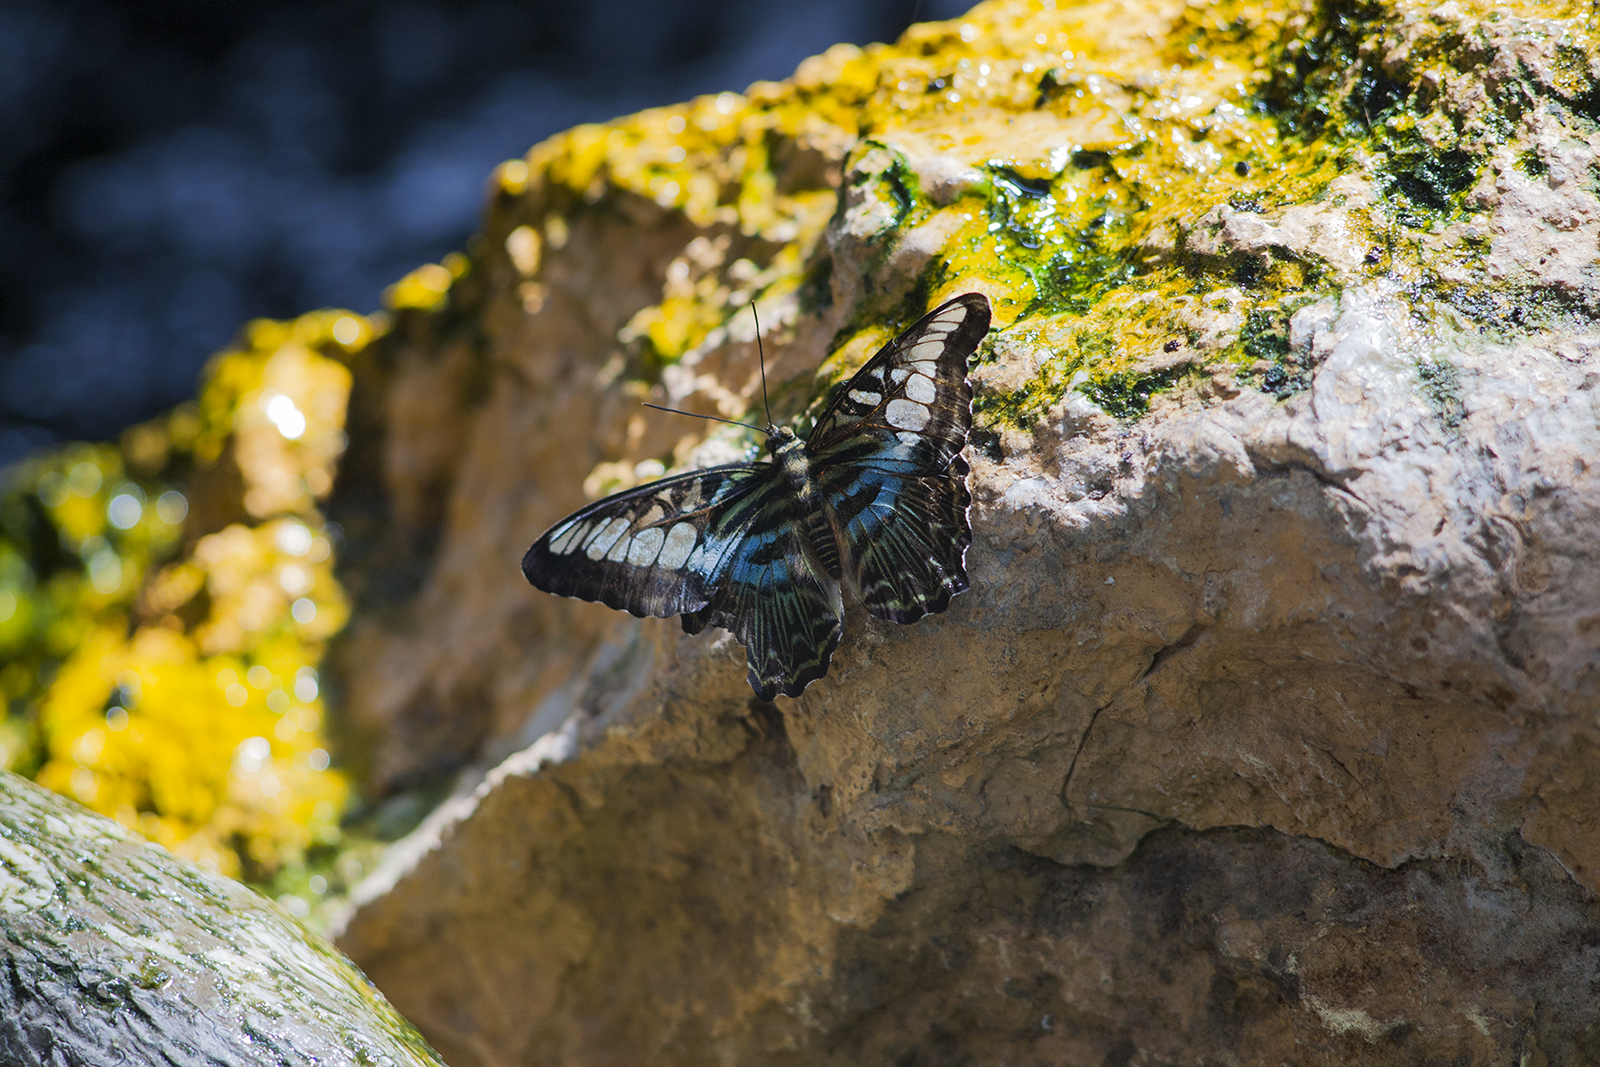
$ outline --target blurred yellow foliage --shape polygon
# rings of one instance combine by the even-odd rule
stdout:
[[[439,264],[425,264],[411,271],[384,291],[385,305],[394,310],[412,309],[431,310],[443,304],[453,283],[465,273],[470,264],[468,258],[457,253],[451,253]]]
[[[333,570],[334,541],[315,503],[332,489],[352,377],[341,359],[384,331],[384,320],[325,310],[288,322],[255,321],[209,365],[198,401],[125,433],[122,445],[74,445],[10,471],[0,496],[0,690],[13,715],[0,718],[0,765],[34,772],[37,780],[210,867],[262,881],[320,844],[337,842],[349,786],[330,763],[317,670],[327,639],[345,624],[349,608]],[[196,491],[241,493],[209,513],[249,515],[252,520],[185,534]],[[238,480],[193,478],[221,462],[236,465]]]
[[[237,877],[246,858],[256,874],[299,859],[313,842],[337,840],[337,820],[346,799],[345,781],[329,769],[318,731],[322,715],[319,700],[302,701],[293,692],[314,692],[314,674],[302,674],[293,648],[284,648],[264,674],[238,656],[204,657],[189,638],[157,626],[141,627],[130,640],[123,629],[107,625],[96,630],[63,665],[44,702],[40,721],[49,757],[36,778],[42,784],[109,815],[182,854]]]

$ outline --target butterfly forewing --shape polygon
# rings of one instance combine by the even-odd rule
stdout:
[[[710,601],[717,577],[737,547],[740,532],[717,519],[772,479],[771,465],[733,464],[679,475],[604,498],[564,519],[532,545],[521,564],[529,583],[548,592],[602,603],[638,616],[666,617],[703,608]]]
[[[728,628],[747,649],[750,685],[762,699],[799,694],[808,683],[823,676],[842,632],[839,588],[805,549],[801,507],[771,464],[737,464],[680,475],[605,498],[564,519],[536,542],[523,559],[523,573],[533,585],[548,592],[599,602],[641,616],[683,615],[683,629],[694,634],[708,624]]]
[[[872,358],[845,386],[824,412],[807,440],[815,463],[862,461],[928,472],[941,470],[964,446],[970,426],[971,387],[967,377],[968,359],[989,330],[990,314],[987,298],[976,293],[960,296],[935,309]],[[865,452],[865,437],[880,446],[875,452]]]

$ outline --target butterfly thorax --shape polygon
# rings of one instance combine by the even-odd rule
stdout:
[[[785,483],[798,507],[792,514],[799,526],[813,563],[837,582],[841,576],[840,557],[835,534],[826,508],[821,505],[821,499],[812,480],[811,458],[805,441],[799,439],[792,429],[775,427],[769,430],[767,443],[779,475]]]
[[[804,500],[810,496],[810,465],[804,441],[800,440],[791,428],[785,427],[772,427],[768,434],[767,446],[789,487]]]

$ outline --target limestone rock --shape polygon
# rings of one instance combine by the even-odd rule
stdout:
[[[7,772],[0,772],[0,941],[4,946],[0,1001],[0,1062],[16,1067],[130,1065],[294,1065],[333,1064],[423,1067],[441,1063],[424,1042],[344,958],[244,886],[178,858],[118,825]]]
[[[1596,42],[1586,7],[1150,3],[1065,8],[998,2],[885,47],[830,50],[787,81],[569,133],[502,167],[472,263],[440,309],[398,321],[394,362],[354,387],[381,439],[353,435],[333,514],[377,547],[350,565],[357,580],[409,568],[418,583],[365,608],[341,659],[349,708],[381,740],[375,782],[393,788],[466,766],[459,789],[361,891],[339,942],[454,1063],[1575,1063],[1600,1058],[1600,1008],[1591,995],[1600,929],[1600,283]],[[515,565],[530,540],[585,499],[672,468],[736,455],[751,439],[638,407],[641,398],[759,422],[760,379],[745,304],[759,304],[776,416],[803,420],[875,346],[938,299],[972,289],[991,296],[997,328],[975,362],[972,587],[945,615],[902,628],[853,613],[827,679],[777,706],[753,703],[736,643],[528,590]]]

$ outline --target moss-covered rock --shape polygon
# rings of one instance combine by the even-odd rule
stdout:
[[[404,786],[482,754],[457,793],[361,892],[340,940],[449,1054],[468,1060],[623,1062],[1579,1062],[1596,1057],[1596,1007],[1575,985],[1600,925],[1600,813],[1587,786],[1600,778],[1600,484],[1597,41],[1580,5],[1223,3],[990,4],[882,47],[832,49],[783,82],[570,132],[499,169],[484,228],[444,296],[397,317],[391,377],[358,408],[388,411],[339,521],[372,531],[372,574],[403,558],[419,581],[357,620],[340,657],[350,713],[379,737],[376,780]],[[912,628],[853,618],[829,675],[797,700],[753,707],[733,642],[534,594],[517,584],[515,556],[550,523],[601,492],[747,451],[753,436],[640,408],[641,399],[760,423],[761,380],[748,303],[760,310],[775,415],[804,423],[878,343],[942,298],[970,289],[990,296],[997,326],[974,366],[972,591]]]
[[[349,962],[272,905],[241,885],[172,855],[122,827],[6,772],[0,772],[0,970],[0,1061],[15,1067],[99,1067],[103,1065],[360,1065],[364,1067],[436,1067],[442,1061]]]

